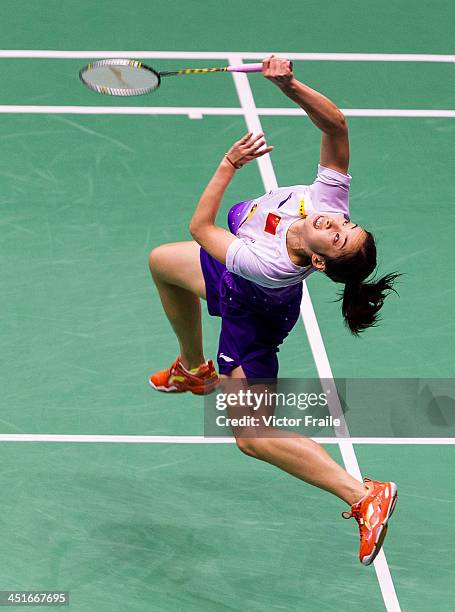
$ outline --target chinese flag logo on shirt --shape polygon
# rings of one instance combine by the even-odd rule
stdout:
[[[281,217],[275,214],[271,213],[269,213],[267,217],[265,226],[264,231],[270,234],[275,235],[276,233],[277,227],[280,221],[281,221]]]

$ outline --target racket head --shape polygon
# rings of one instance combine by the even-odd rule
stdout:
[[[79,76],[84,85],[94,91],[105,95],[118,96],[137,96],[147,94],[157,89],[160,85],[161,81],[160,74],[148,66],[139,61],[124,59],[104,59],[88,64],[80,70]]]

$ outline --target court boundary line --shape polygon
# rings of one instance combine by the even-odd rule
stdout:
[[[105,443],[146,444],[235,444],[235,437],[227,437],[186,436],[152,435],[92,434],[50,434],[14,433],[9,434],[0,434],[0,442],[29,442],[68,443]],[[349,443],[360,445],[407,445],[411,446],[424,445],[455,445],[455,438],[395,438],[379,437],[375,438],[359,437],[349,437]],[[320,444],[331,445],[339,445],[340,438],[328,437],[311,437],[312,440]]]
[[[161,59],[175,59],[228,60],[232,52],[205,52],[132,50],[29,50],[12,49],[8,50],[2,49],[0,53],[0,58],[9,59],[79,59],[102,58]],[[312,52],[305,53],[281,51],[269,51],[259,52],[237,51],[236,55],[248,60],[261,60],[273,53],[296,61],[329,61],[404,62],[455,63],[455,55],[449,54],[408,54],[386,53],[334,53]]]
[[[330,415],[340,423],[339,427],[334,427],[336,437],[350,435],[344,416],[325,347],[309,292],[305,281],[302,282],[303,292],[300,310],[315,364],[319,377],[330,390],[328,405]],[[243,73],[231,73],[239,98],[241,106],[244,110],[248,130],[255,133],[263,132],[253,95],[247,75]],[[401,610],[383,547],[374,562],[374,567],[385,606],[388,611],[397,611]],[[339,437],[338,444],[346,470],[358,480],[363,481],[359,465],[352,442],[345,438]],[[270,155],[258,158],[259,168],[266,192],[277,187],[277,182]],[[241,54],[233,53],[229,57],[229,64],[235,65],[244,63]]]
[[[149,107],[95,106],[73,105],[0,105],[0,114],[71,114],[94,115],[186,115],[193,119],[201,119],[205,116],[244,116],[243,109],[235,107]],[[360,109],[350,108],[348,109],[341,109],[345,116],[350,117],[433,118],[455,118],[455,109]],[[258,116],[287,116],[308,117],[302,109],[257,107]]]

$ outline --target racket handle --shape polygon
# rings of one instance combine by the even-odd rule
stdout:
[[[228,72],[238,72],[247,73],[258,72],[262,72],[262,63],[258,63],[256,64],[245,64],[237,66],[229,66],[227,69]]]

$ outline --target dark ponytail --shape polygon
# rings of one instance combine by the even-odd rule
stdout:
[[[374,281],[364,282],[373,272],[376,267],[376,247],[373,235],[366,231],[366,237],[360,248],[354,253],[332,259],[325,258],[325,274],[334,281],[345,284],[345,288],[339,299],[342,303],[342,313],[346,324],[352,333],[357,335],[369,327],[375,325],[379,319],[378,313],[382,306],[385,298],[391,291],[396,292],[393,286],[394,281],[401,274],[395,273],[388,274]]]

